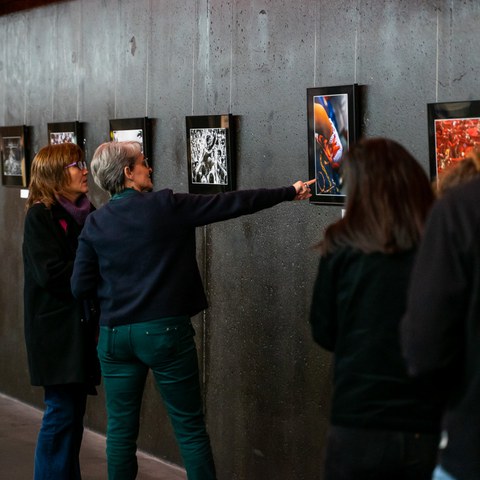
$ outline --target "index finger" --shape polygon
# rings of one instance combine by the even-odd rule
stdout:
[[[309,180],[303,183],[306,185],[310,185],[312,184],[316,181],[315,177],[314,179]]]

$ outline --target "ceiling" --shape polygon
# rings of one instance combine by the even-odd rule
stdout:
[[[58,3],[62,1],[71,1],[69,0],[0,0],[0,15],[4,15],[23,10],[35,8],[54,3]]]

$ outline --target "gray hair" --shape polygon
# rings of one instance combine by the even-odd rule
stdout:
[[[101,144],[96,150],[91,161],[90,169],[96,184],[102,189],[113,195],[117,193],[121,193],[125,188],[125,176],[124,171],[125,167],[133,168],[136,159],[141,152],[141,143],[133,141],[125,141],[121,142],[109,142]]]

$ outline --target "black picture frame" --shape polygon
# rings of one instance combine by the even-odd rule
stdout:
[[[2,185],[10,187],[16,187],[25,188],[28,186],[30,171],[29,172],[28,142],[28,127],[23,125],[19,126],[12,126],[0,127],[0,157],[2,180]]]
[[[192,116],[186,116],[186,136],[188,171],[188,183],[189,193],[210,194],[231,191],[235,190],[235,153],[234,117],[231,113],[222,115]]]
[[[349,147],[360,137],[359,106],[359,88],[357,84],[349,85],[307,88],[308,145],[308,164],[309,178],[315,178],[316,182],[311,187],[312,195],[310,203],[329,205],[344,205],[346,197],[346,193],[341,170],[342,160]]]
[[[110,119],[110,131],[109,136],[111,141],[138,141],[142,147],[142,152],[146,158],[148,158],[150,166],[152,167],[153,163],[151,147],[151,120],[147,117],[140,117],[136,118]]]
[[[48,143],[49,145],[65,143],[75,143],[83,149],[85,141],[83,133],[83,124],[77,121],[73,121],[71,122],[55,122],[47,124],[48,134]]]
[[[475,100],[451,102],[433,103],[427,103],[429,147],[429,163],[431,180],[436,182],[440,174],[456,163],[467,157],[470,149],[480,148],[480,100]]]

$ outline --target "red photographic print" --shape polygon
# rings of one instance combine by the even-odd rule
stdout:
[[[467,157],[471,150],[480,147],[480,118],[462,118],[464,119],[440,120],[435,120],[435,145],[437,168],[438,175],[450,168]]]

